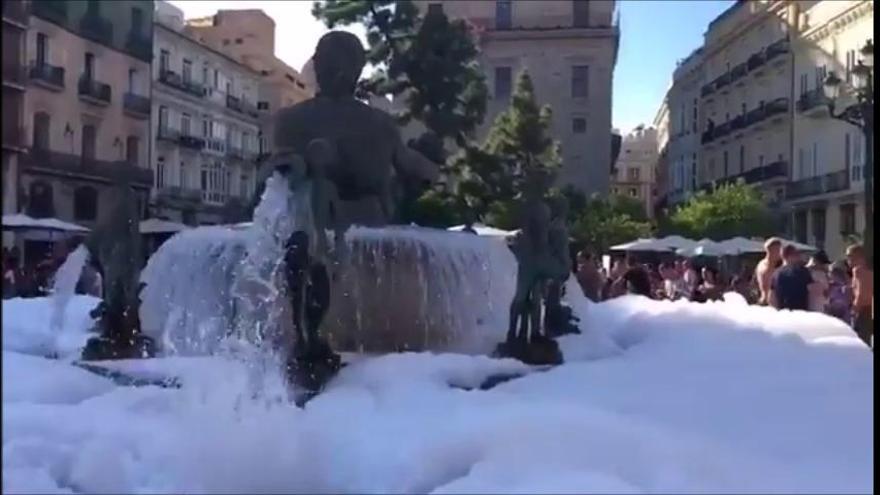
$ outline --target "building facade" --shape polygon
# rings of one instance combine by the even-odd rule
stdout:
[[[656,143],[657,149],[657,156],[653,171],[654,182],[653,186],[654,196],[652,204],[654,216],[661,214],[668,210],[669,206],[668,202],[669,194],[669,157],[670,135],[670,123],[669,119],[670,115],[668,103],[668,91],[666,99],[665,97],[653,119],[652,126],[656,129],[657,135]]]
[[[705,81],[700,91],[701,142],[697,182],[706,190],[716,184],[741,180],[758,187],[774,210],[779,213],[791,167],[792,113],[791,87],[793,60],[791,48],[790,27],[797,10],[792,1],[738,1],[710,24],[705,35],[703,50],[703,66]]]
[[[215,224],[236,221],[243,217],[245,206],[253,194],[256,179],[255,164],[259,148],[259,114],[256,106],[260,79],[252,70],[226,54],[197,41],[185,32],[182,11],[166,3],[158,3],[154,31],[153,98],[152,127],[154,131],[152,158],[155,180],[152,201],[155,216],[188,224]]]
[[[847,1],[799,2],[798,34],[793,44],[795,60],[794,168],[786,193],[787,206],[791,217],[791,233],[797,240],[821,247],[834,257],[841,257],[848,242],[858,237],[864,229],[864,188],[865,144],[861,129],[830,117],[821,82],[829,72],[833,71],[848,84],[852,82],[852,69],[860,58],[859,51],[873,36],[873,2],[866,0]]]
[[[528,70],[533,82],[538,103],[550,105],[553,111],[551,134],[561,142],[563,164],[560,176],[561,184],[571,184],[586,193],[608,194],[609,187],[612,82],[620,35],[615,18],[615,2],[611,0],[477,0],[473,1],[420,1],[419,6],[424,10],[435,8],[442,9],[449,17],[466,19],[473,26],[479,42],[481,64],[486,74],[490,92],[486,118],[480,132],[484,135],[494,121],[495,116],[508,107],[517,76],[522,70]]]
[[[265,155],[271,145],[275,112],[282,108],[288,107],[310,98],[314,95],[314,85],[302,74],[279,59],[275,55],[275,22],[261,10],[250,10],[220,10],[215,15],[203,18],[187,20],[186,31],[194,38],[231,56],[256,72],[260,77],[258,106],[261,117],[260,125],[262,130],[261,149]]]
[[[136,190],[140,209],[144,213],[152,177],[148,155],[150,147],[150,88],[152,1],[40,1],[31,3],[29,30],[26,37],[26,53],[28,82],[23,112],[27,152],[20,157],[21,195],[19,203],[27,214],[37,217],[55,217],[92,228],[113,212],[108,196],[114,179],[121,173],[127,174]]]
[[[656,197],[655,180],[655,169],[660,155],[658,145],[658,136],[657,129],[650,127],[639,127],[623,137],[621,151],[611,177],[611,194],[623,196],[637,200],[643,204],[647,217],[653,217]]]
[[[19,158],[26,150],[24,127],[24,101],[27,82],[25,55],[25,44],[28,21],[28,3],[21,0],[11,0],[2,3],[2,33],[3,39],[2,66],[2,119],[2,211],[4,215],[18,212],[19,168]],[[12,242],[12,237],[4,233],[3,244],[8,247]]]
[[[672,208],[685,202],[698,188],[698,162],[701,150],[700,113],[700,92],[704,82],[703,51],[701,47],[679,62],[673,74],[672,83],[667,93],[667,102],[669,118],[669,138],[667,150],[668,165],[666,178],[667,190],[667,207]]]

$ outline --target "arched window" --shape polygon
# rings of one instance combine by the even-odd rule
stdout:
[[[54,216],[54,202],[52,186],[48,183],[43,181],[36,181],[30,184],[28,194],[29,197],[28,202],[27,214],[35,218],[44,218]]]
[[[44,112],[38,112],[34,114],[33,121],[33,141],[32,148],[39,150],[50,150],[50,115]]]
[[[81,221],[92,221],[96,220],[97,212],[97,207],[98,197],[97,192],[93,187],[87,186],[76,187],[74,194],[74,219]]]

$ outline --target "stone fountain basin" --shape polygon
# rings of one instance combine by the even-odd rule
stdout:
[[[473,354],[488,354],[505,335],[509,303],[515,288],[516,261],[502,238],[414,227],[391,227],[377,228],[355,227],[346,232],[347,261],[331,284],[331,302],[321,330],[338,352],[379,353],[405,351],[459,352]],[[167,241],[151,258],[141,278],[147,285],[142,294],[141,321],[145,333],[155,339],[164,354],[201,355],[215,353],[219,343],[236,324],[236,318],[241,312],[232,289],[236,274],[246,254],[248,231],[214,227],[201,227],[180,233]],[[273,336],[274,345],[285,348],[293,342],[289,308],[284,297],[280,297],[277,320],[280,334]]]

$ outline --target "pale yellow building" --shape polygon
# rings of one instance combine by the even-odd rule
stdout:
[[[786,196],[791,218],[792,234],[798,240],[824,248],[832,258],[842,258],[849,236],[864,232],[864,186],[865,144],[861,130],[852,125],[829,117],[827,103],[822,88],[822,82],[828,72],[834,71],[845,83],[851,80],[851,71],[860,57],[859,51],[873,36],[874,3],[869,0],[841,0],[837,1],[799,1],[798,32],[793,43],[795,57],[794,70],[794,98],[795,104],[793,137],[794,161]]]
[[[667,149],[666,199],[667,207],[673,208],[687,201],[699,187],[698,162],[701,149],[700,98],[704,80],[703,48],[699,48],[678,62],[664,103],[668,108],[669,139]]]
[[[109,187],[117,173],[124,171],[131,175],[141,209],[145,213],[152,175],[149,165],[151,103],[150,98],[150,69],[152,37],[152,1],[88,2],[56,2],[40,1],[31,3],[31,13],[26,45],[29,78],[24,108],[26,154],[21,157],[21,181],[24,211],[34,216],[52,216],[92,228],[114,211],[108,201]]]
[[[299,72],[275,56],[275,21],[261,10],[251,9],[247,10],[220,10],[213,16],[187,20],[186,31],[196,39],[231,56],[252,69],[260,76],[260,99],[258,106],[261,112],[262,150],[267,152],[272,140],[265,137],[272,136],[273,115],[280,109],[291,106],[312,97],[315,92],[314,85]]]
[[[737,2],[710,24],[705,34],[702,57],[704,83],[701,89],[700,113],[701,149],[699,158],[698,183],[707,190],[714,183],[742,180],[759,188],[777,212],[783,199],[791,165],[792,101],[791,97],[792,61],[790,30],[791,21],[797,16],[793,2],[758,0]]]
[[[18,212],[19,162],[21,156],[26,150],[24,127],[24,101],[27,82],[25,55],[26,32],[28,25],[28,2],[20,0],[8,0],[2,3],[2,26],[3,45],[2,60],[3,64],[2,81],[2,211],[4,215]],[[13,235],[3,232],[3,245],[8,248],[13,242]]]
[[[654,202],[656,198],[655,181],[655,171],[660,155],[658,144],[658,134],[657,129],[640,127],[623,137],[620,155],[611,175],[611,194],[633,198],[644,204],[646,216],[653,217],[654,213]]]
[[[490,95],[486,118],[480,132],[485,133],[493,122],[496,115],[508,107],[517,76],[522,70],[528,70],[533,80],[538,103],[551,105],[553,112],[552,135],[561,142],[563,163],[560,179],[563,184],[571,184],[587,193],[608,194],[610,168],[612,79],[618,51],[620,33],[615,18],[615,2],[611,0],[512,0],[424,1],[417,2],[422,10],[441,9],[450,17],[466,19],[473,27],[480,49],[480,62],[486,74]]]

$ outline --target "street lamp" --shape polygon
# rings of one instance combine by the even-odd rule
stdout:
[[[866,147],[864,169],[864,213],[865,227],[863,240],[866,253],[871,260],[873,253],[873,118],[873,42],[869,39],[860,51],[861,58],[856,65],[851,69],[852,83],[849,88],[854,94],[856,101],[839,112],[835,114],[835,105],[840,95],[843,82],[834,72],[829,72],[824,82],[823,89],[828,101],[829,114],[832,118],[844,121],[853,125],[862,130]]]

